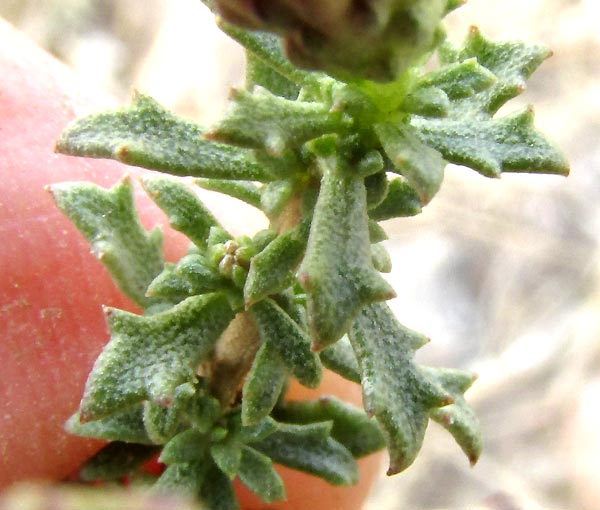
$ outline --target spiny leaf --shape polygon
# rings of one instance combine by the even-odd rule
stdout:
[[[345,378],[353,382],[360,384],[361,380],[360,372],[354,351],[347,336],[344,336],[337,342],[320,352],[320,358],[324,366],[335,372]]]
[[[143,415],[143,407],[140,405],[136,405],[131,408],[102,419],[81,423],[79,413],[77,413],[68,420],[65,426],[70,433],[84,437],[88,437],[113,441],[118,441],[151,445],[155,442],[149,437],[144,424]]]
[[[283,482],[281,478],[273,466],[273,462],[265,455],[252,448],[246,446],[241,449],[241,462],[239,466],[238,476],[243,483],[267,503],[285,499],[286,494]]]
[[[160,451],[160,447],[137,444],[125,443],[116,441],[109,444],[85,463],[79,474],[80,478],[84,481],[106,480],[117,480],[135,471],[144,463]]]
[[[280,307],[272,299],[265,299],[252,306],[251,312],[263,343],[269,344],[280,355],[281,359],[288,369],[300,383],[310,388],[316,388],[320,383],[322,376],[322,368],[318,355],[310,351],[310,340],[304,330]]]
[[[225,194],[249,204],[259,209],[261,205],[261,195],[260,188],[251,182],[245,181],[241,181],[214,179],[198,179],[194,182],[199,186],[205,189],[218,192]]]
[[[198,365],[210,352],[219,336],[234,317],[225,294],[215,293],[207,295],[190,297],[167,311],[150,316],[141,316],[114,309],[106,309],[112,339],[97,360],[87,383],[81,406],[81,418],[87,421],[109,415],[125,407],[147,399],[165,404],[171,401],[176,387],[180,384],[194,380]]]
[[[371,258],[365,187],[363,178],[353,172],[337,154],[327,159],[320,158],[319,162],[324,174],[313,218],[305,257],[298,272],[300,282],[307,293],[307,307],[314,349],[321,349],[341,338],[360,309],[370,302],[388,299],[395,295],[393,290],[373,267]]]
[[[468,166],[489,177],[497,177],[503,172],[534,172],[567,175],[569,170],[568,163],[559,149],[533,127],[533,111],[529,108],[499,119],[480,120],[474,121],[468,118],[457,120],[413,119],[413,125],[419,132],[419,137],[423,142],[439,151],[449,162]]]
[[[433,378],[437,379],[444,388],[449,391],[455,400],[454,404],[432,410],[430,414],[431,418],[449,431],[466,455],[472,465],[476,463],[482,451],[482,439],[479,421],[474,411],[465,400],[463,395],[477,377],[472,374],[458,370],[450,369],[427,368]]]
[[[294,276],[292,272],[300,262],[306,248],[310,224],[305,221],[299,225],[274,239],[264,250],[252,258],[244,290],[244,297],[247,307],[270,295],[277,293],[285,289],[292,283]]]
[[[390,181],[387,194],[382,202],[376,207],[368,211],[369,216],[372,220],[379,221],[385,220],[397,217],[402,217],[413,216],[421,213],[422,209],[422,205],[418,195],[410,185],[401,178],[397,178]]]
[[[199,248],[206,248],[206,241],[211,227],[219,225],[218,221],[202,203],[193,191],[180,181],[167,177],[147,176],[142,179],[143,186],[148,194],[167,215],[170,225],[187,236]]]
[[[57,206],[67,215],[91,244],[93,252],[106,267],[121,290],[136,303],[143,307],[151,306],[152,302],[145,294],[149,284],[163,269],[162,246],[162,234],[157,230],[146,232],[141,225],[134,206],[133,189],[130,179],[126,178],[109,190],[90,183],[66,183],[54,185],[50,188]]]
[[[242,411],[242,424],[247,425],[254,425],[262,421],[271,411],[276,404],[288,375],[285,365],[275,348],[269,343],[263,343],[257,353],[243,388]]]
[[[231,104],[223,119],[207,134],[210,139],[229,143],[244,147],[266,149],[268,153],[275,155],[282,154],[286,148],[298,147],[305,142],[326,133],[335,132],[344,128],[344,122],[342,114],[338,112],[330,112],[328,107],[323,103],[300,101],[291,101],[274,95],[265,89],[257,86],[253,91],[237,90],[233,92]]]
[[[254,448],[265,454],[275,462],[322,478],[334,485],[351,485],[357,482],[359,473],[357,465],[351,453],[343,446],[329,436],[331,429],[331,423],[321,423],[306,425],[284,424],[280,423],[280,429],[262,441],[252,444]]]
[[[404,176],[410,185],[418,194],[423,204],[427,204],[438,191],[443,180],[444,170],[446,163],[442,158],[440,153],[424,144],[419,138],[415,129],[407,125],[395,125],[388,123],[375,125],[375,131],[386,153],[394,165],[394,171]]]
[[[312,401],[289,401],[283,406],[277,409],[276,418],[281,421],[299,424],[308,424],[317,422],[332,421],[331,437],[348,449],[356,459],[371,454],[385,447],[385,441],[381,430],[374,419],[367,417],[363,410],[346,403],[334,397],[328,396]]]
[[[92,115],[75,121],[64,131],[56,145],[56,150],[61,153],[78,156],[115,159],[126,164],[157,170],[176,175],[226,179],[268,181],[274,178],[254,161],[251,153],[227,145],[210,142],[203,139],[204,132],[198,125],[173,115],[148,96],[136,93],[133,98],[131,106],[111,112]]]
[[[387,474],[398,473],[410,465],[414,460],[422,444],[431,409],[454,403],[453,395],[414,363],[414,351],[427,341],[424,337],[400,325],[389,308],[385,303],[372,303],[361,311],[350,331],[350,339],[357,356],[362,374],[363,397],[366,411],[371,415],[376,416],[384,431],[390,455],[390,467]]]

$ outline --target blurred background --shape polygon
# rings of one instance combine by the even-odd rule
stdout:
[[[571,177],[508,175],[492,181],[464,168],[450,167],[442,191],[418,218],[386,222],[394,265],[390,278],[400,297],[391,303],[402,323],[431,337],[432,342],[418,353],[422,363],[465,368],[479,373],[479,380],[468,394],[482,421],[485,443],[483,458],[472,469],[450,437],[432,423],[421,456],[406,473],[380,481],[365,510],[520,510],[597,510],[600,506],[600,258],[600,4],[594,0],[472,0],[448,18],[448,38],[459,43],[472,23],[480,27],[484,34],[501,40],[517,38],[549,46],[556,54],[531,78],[527,92],[504,108],[501,114],[534,102],[538,127],[563,148],[572,164]],[[0,13],[89,80],[126,103],[132,86],[151,95],[166,106],[207,126],[216,120],[224,107],[230,86],[242,83],[243,57],[241,50],[214,27],[212,17],[198,0],[0,0]]]

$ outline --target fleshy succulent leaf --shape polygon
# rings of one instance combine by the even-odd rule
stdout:
[[[235,494],[232,482],[214,463],[208,467],[200,495],[200,500],[211,510],[237,510],[239,507],[239,503]]]
[[[314,214],[305,257],[298,272],[300,282],[307,293],[307,305],[309,322],[313,339],[313,348],[322,349],[342,337],[361,308],[370,302],[388,299],[395,295],[393,290],[374,268],[371,261],[370,244],[364,180],[349,169],[336,154],[327,159],[319,159],[324,174]]]
[[[160,452],[160,447],[146,445],[127,443],[115,441],[106,446],[84,464],[79,473],[80,478],[84,481],[96,481],[117,480],[135,471],[145,462],[155,455]]]
[[[247,425],[254,425],[260,422],[268,416],[276,404],[286,381],[288,374],[285,364],[273,346],[269,343],[264,343],[259,349],[254,360],[250,371],[247,377],[243,388],[242,411],[242,424]]]
[[[429,419],[429,411],[455,402],[452,394],[426,372],[414,363],[414,351],[427,341],[424,337],[400,325],[389,308],[385,303],[374,303],[362,309],[350,331],[350,338],[358,359],[362,375],[363,396],[365,408],[370,415],[376,416],[385,433],[390,455],[390,467],[387,474],[394,474],[403,470],[413,462],[421,446]]]
[[[274,468],[273,463],[270,458],[250,447],[244,446],[241,451],[241,461],[239,467],[238,476],[243,483],[267,503],[285,499],[286,494],[282,479]]]
[[[394,171],[404,176],[409,184],[418,194],[423,204],[427,204],[439,190],[443,179],[446,162],[442,158],[439,152],[425,145],[419,138],[415,129],[407,125],[394,125],[390,123],[384,123],[376,125],[375,130],[387,155],[394,165]]]
[[[141,225],[134,205],[133,190],[130,178],[126,178],[109,190],[90,183],[66,183],[54,185],[50,188],[57,205],[70,219],[91,244],[93,253],[106,266],[115,282],[124,293],[140,306],[147,307],[152,304],[152,300],[146,297],[146,290],[149,284],[163,269],[162,244],[162,234],[157,230],[146,232]]]
[[[226,438],[225,440],[214,445],[210,449],[211,456],[216,464],[222,472],[226,474],[232,481],[238,473],[238,472],[242,458],[242,451],[241,446],[237,441]]]
[[[450,432],[473,466],[480,457],[483,446],[479,421],[472,407],[468,405],[463,395],[465,391],[469,388],[475,379],[474,375],[460,370],[450,369],[429,368],[432,377],[438,380],[443,387],[449,391],[455,400],[454,404],[435,409],[430,412],[430,417]]]
[[[268,181],[274,178],[254,161],[251,153],[222,144],[213,143],[203,139],[204,132],[198,125],[175,116],[149,97],[136,93],[133,98],[131,106],[111,112],[92,115],[75,121],[64,131],[56,145],[56,150],[61,153],[78,156],[115,159],[126,164],[157,170],[181,176],[191,176],[211,178]]]
[[[314,84],[319,75],[318,73],[310,73],[299,69],[291,63],[283,53],[281,39],[275,35],[265,32],[243,30],[229,23],[221,22],[219,26],[224,32],[244,46],[251,53],[279,74],[293,83],[305,86]],[[277,89],[274,93],[279,93]]]
[[[462,49],[457,49],[448,45],[440,51],[442,68],[432,74],[431,79],[435,82],[446,74],[452,75],[462,67],[483,68],[495,78],[494,82],[478,90],[472,87],[467,89],[468,94],[454,93],[447,119],[428,119],[416,116],[410,121],[422,142],[438,151],[450,162],[470,167],[488,177],[497,177],[503,172],[534,172],[567,175],[570,169],[564,155],[533,126],[533,111],[531,107],[504,117],[494,118],[494,114],[508,101],[524,91],[526,80],[551,53],[544,47],[527,45],[521,42],[493,42],[482,36],[478,29],[473,27]]]
[[[102,419],[81,423],[79,412],[72,416],[67,422],[66,427],[68,431],[79,436],[114,441],[151,445],[155,442],[149,437],[144,424],[143,413],[143,407],[140,405],[136,405],[131,408],[112,415]]]
[[[206,241],[211,227],[219,225],[218,221],[204,205],[192,190],[179,180],[173,178],[161,176],[148,176],[141,179],[144,189],[156,204],[167,214],[170,225],[187,236],[197,246],[202,249],[206,248]]]
[[[392,269],[392,263],[390,255],[383,244],[383,243],[371,244],[372,263],[375,269],[383,273],[390,273]]]
[[[450,162],[471,167],[487,177],[497,177],[503,172],[521,172],[567,174],[569,170],[568,164],[560,151],[539,132],[533,126],[533,110],[528,108],[519,112],[497,119],[480,120],[474,121],[468,117],[455,120],[427,119],[415,119],[412,124],[417,130],[422,141],[440,152]]]
[[[385,447],[385,439],[376,421],[365,414],[363,410],[346,403],[334,397],[327,396],[313,401],[290,401],[276,411],[276,418],[281,421],[299,424],[306,424],[329,421],[333,422],[331,437],[349,450],[356,459],[371,454]]]
[[[96,362],[87,383],[81,406],[81,417],[85,421],[109,415],[137,402],[149,399],[156,402],[165,404],[171,401],[176,387],[180,384],[194,380],[196,370],[202,359],[210,353],[217,339],[234,316],[225,294],[215,293],[202,296],[191,297],[167,311],[150,316],[141,316],[114,309],[108,309],[107,314],[111,336],[111,340]]]
[[[421,213],[422,209],[422,205],[418,195],[410,185],[401,178],[397,178],[390,181],[388,191],[383,201],[377,206],[368,212],[369,216],[372,220],[379,221],[385,220],[397,217],[404,217],[413,216]]]
[[[261,202],[261,195],[260,188],[251,182],[245,181],[241,181],[214,179],[198,179],[194,182],[199,186],[205,189],[225,194],[242,201],[256,208],[260,208]]]
[[[230,107],[223,117],[207,136],[211,139],[249,148],[266,149],[269,154],[276,155],[282,154],[285,149],[299,146],[305,142],[326,133],[335,132],[343,129],[344,123],[342,114],[338,112],[330,112],[326,104],[317,102],[291,101],[274,95],[264,88],[257,86],[253,91],[235,90],[232,95]]]
[[[311,388],[316,388],[320,383],[322,376],[322,368],[318,355],[310,350],[310,340],[307,333],[279,306],[272,299],[265,299],[252,306],[251,312],[263,343],[268,344],[276,351],[287,368],[301,384]]]
[[[324,366],[335,372],[345,378],[360,385],[361,377],[359,368],[353,348],[347,336],[344,336],[338,341],[320,352],[320,358]]]
[[[291,81],[259,57],[250,51],[246,51],[246,88],[251,90],[256,85],[262,86],[274,94],[281,97],[292,100],[297,99],[300,91],[299,85]]]
[[[253,444],[253,448],[265,454],[275,462],[322,478],[334,485],[351,485],[357,482],[358,476],[358,467],[351,453],[342,445],[330,437],[331,423],[326,422],[306,425],[286,424],[280,424],[280,429],[261,441]]]
[[[300,225],[278,236],[262,251],[252,258],[244,290],[244,297],[247,307],[268,296],[284,290],[293,282],[294,276],[293,271],[301,261],[306,248],[309,230],[309,223],[304,221]]]

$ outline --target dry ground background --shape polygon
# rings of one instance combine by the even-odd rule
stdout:
[[[395,266],[390,278],[401,296],[392,303],[402,323],[428,334],[433,342],[420,353],[423,361],[475,370],[481,377],[469,395],[481,418],[485,437],[485,452],[478,466],[472,470],[450,438],[432,425],[420,458],[406,473],[379,483],[366,510],[496,509],[501,510],[597,510],[600,506],[600,284],[599,278],[600,198],[600,6],[596,0],[473,0],[448,18],[449,37],[458,43],[471,23],[479,26],[485,34],[501,39],[520,38],[550,46],[556,53],[534,76],[525,95],[512,103],[509,110],[535,102],[538,126],[563,147],[573,165],[570,178],[510,175],[490,181],[462,168],[450,168],[441,194],[418,218],[387,223]],[[242,51],[218,33],[198,0],[0,0],[0,13],[80,72],[95,86],[105,88],[125,103],[131,83],[182,114],[209,125],[222,110],[229,86],[241,82]]]

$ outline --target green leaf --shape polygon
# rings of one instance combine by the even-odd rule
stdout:
[[[234,316],[226,297],[222,292],[208,295],[191,297],[167,311],[150,316],[141,316],[114,309],[106,309],[112,339],[97,360],[87,382],[81,405],[81,418],[87,421],[109,415],[137,402],[148,399],[163,404],[171,402],[176,387],[183,383],[193,381],[199,364],[211,351],[216,341]]]
[[[316,80],[320,76],[324,76],[319,73],[310,73],[301,70],[290,62],[285,56],[282,50],[281,39],[275,35],[265,32],[253,31],[251,32],[238,28],[231,24],[220,21],[219,26],[223,31],[238,42],[268,66],[291,82],[301,85],[314,85]],[[277,93],[280,91],[274,90],[273,92]]]
[[[374,303],[362,309],[350,332],[350,340],[356,353],[362,373],[363,399],[368,414],[376,416],[383,429],[390,454],[390,466],[387,474],[395,474],[406,468],[414,461],[423,441],[431,410],[454,402],[452,395],[436,380],[414,363],[414,351],[428,341],[424,337],[400,325],[387,305],[383,303]]]
[[[408,183],[401,178],[390,180],[388,191],[386,197],[377,207],[370,209],[368,213],[370,218],[376,221],[380,221],[398,217],[406,217],[416,215],[422,213],[422,205],[418,195]]]
[[[450,101],[447,94],[440,88],[432,87],[423,87],[417,88],[407,95],[401,109],[408,113],[426,117],[443,117],[447,116],[450,108]]]
[[[260,209],[261,205],[261,192],[259,187],[252,183],[247,181],[239,181],[215,179],[198,179],[194,182],[199,186],[205,189],[225,194],[242,201],[252,206]]]
[[[450,369],[429,368],[430,375],[437,379],[444,388],[449,391],[455,400],[454,404],[432,410],[430,414],[431,418],[449,431],[466,455],[473,466],[480,457],[482,449],[482,439],[479,421],[474,411],[465,400],[463,394],[472,384],[476,377],[472,374],[458,370]]]
[[[120,289],[137,304],[143,307],[149,307],[153,302],[144,295],[149,284],[163,269],[162,246],[162,235],[158,229],[147,233],[140,224],[135,208],[130,178],[126,178],[109,190],[90,183],[66,183],[54,185],[50,188],[57,205],[69,218],[90,243],[94,254],[107,268]]]
[[[372,261],[375,268],[377,270],[384,273],[390,273],[392,269],[392,263],[390,255],[383,244],[383,243],[371,244]]]
[[[288,369],[300,383],[310,388],[315,388],[319,386],[322,376],[322,367],[318,355],[310,350],[310,340],[307,334],[286,312],[271,299],[265,299],[252,306],[251,312],[263,343],[268,344],[277,352]]]
[[[496,78],[494,83],[479,90],[467,88],[468,94],[455,94],[456,99],[452,101],[447,119],[429,119],[414,117],[411,122],[421,141],[439,152],[450,162],[470,167],[488,177],[497,177],[503,172],[536,172],[566,175],[569,171],[568,162],[558,149],[533,127],[533,112],[531,108],[500,118],[493,118],[494,114],[508,101],[524,91],[526,80],[551,53],[541,46],[529,46],[521,42],[492,42],[481,35],[478,29],[472,28],[463,48],[459,50],[448,45],[440,50],[442,69],[433,74],[434,82],[440,75],[449,74],[450,78],[462,66],[475,66],[474,62]]]
[[[369,236],[369,240],[371,245],[379,243],[388,239],[388,235],[385,231],[376,221],[370,219],[368,220]]]
[[[246,51],[246,88],[252,90],[255,85],[261,86],[278,96],[293,100],[297,99],[300,89],[298,85],[285,77],[257,56],[252,51]]]
[[[418,87],[428,88],[433,87],[443,90],[450,99],[462,99],[470,97],[479,92],[486,90],[497,82],[497,79],[493,72],[479,64],[476,58],[469,58],[460,62],[445,65],[439,69],[428,73],[419,80]]]
[[[413,120],[413,125],[419,132],[419,136],[422,141],[440,152],[450,162],[470,167],[489,177],[497,177],[503,172],[533,172],[559,174],[567,174],[569,170],[568,163],[558,148],[535,129],[533,123],[534,117],[532,109],[527,109],[498,119],[480,120],[474,121],[468,118],[453,120],[417,119]]]
[[[240,418],[239,422],[240,426],[237,435],[238,439],[245,444],[250,444],[264,439],[279,429],[279,424],[269,416],[268,416],[254,425],[248,426],[242,426],[242,422]]]
[[[159,460],[167,464],[191,463],[196,462],[204,462],[208,454],[210,443],[209,436],[193,429],[188,429],[178,434],[169,441],[164,447],[161,453]]]
[[[319,102],[291,101],[274,95],[264,88],[256,86],[253,91],[235,90],[232,95],[230,107],[221,120],[206,136],[210,139],[250,148],[266,149],[269,154],[276,155],[282,154],[287,148],[295,148],[307,141],[327,133],[338,131],[344,127],[343,115],[339,112],[330,112],[327,105]]]
[[[144,424],[143,415],[143,407],[140,405],[136,405],[131,408],[102,419],[81,423],[79,413],[74,414],[67,422],[66,427],[67,431],[80,436],[107,440],[150,445],[155,443],[149,437]]]
[[[84,481],[94,481],[99,480],[103,481],[112,480],[117,480],[135,471],[151,458],[160,452],[160,446],[152,446],[119,442],[111,442],[85,463],[79,474],[80,478]]]
[[[216,465],[212,464],[208,469],[206,475],[200,494],[201,501],[211,510],[236,510],[240,507],[231,481]]]
[[[241,449],[241,461],[238,474],[242,482],[255,493],[268,503],[285,499],[286,495],[284,485],[282,479],[274,468],[271,460],[266,456],[260,453],[254,449],[246,446]]]
[[[418,194],[422,203],[427,204],[439,190],[443,180],[445,163],[439,152],[426,145],[419,139],[417,130],[407,125],[394,125],[389,123],[375,125],[375,131],[387,155],[394,165],[394,171],[402,175],[407,179],[408,183]]]
[[[331,396],[326,396],[314,401],[289,401],[282,407],[277,409],[276,418],[281,421],[299,424],[308,424],[317,422],[332,421],[331,437],[350,451],[355,458],[359,458],[375,452],[385,447],[385,440],[381,430],[375,420],[367,417],[363,410],[355,407]]]
[[[345,378],[360,385],[361,379],[358,363],[353,349],[346,335],[337,342],[320,352],[320,358],[324,366],[335,372]]]
[[[365,180],[365,186],[367,194],[367,205],[370,210],[380,205],[386,197],[389,191],[389,185],[386,173],[384,172],[379,172],[368,176]]]
[[[242,409],[242,424],[247,425],[256,425],[269,415],[278,400],[288,375],[285,364],[273,346],[265,342],[259,349],[254,360],[250,371],[247,377],[243,388]]]
[[[197,125],[173,115],[148,96],[136,93],[133,97],[131,106],[111,112],[92,115],[75,121],[64,131],[56,145],[56,150],[61,153],[78,156],[115,159],[126,164],[157,170],[176,175],[226,179],[268,181],[274,178],[255,162],[250,152],[203,140],[204,131]]]
[[[192,463],[180,463],[168,466],[154,485],[152,491],[158,494],[175,495],[197,499],[205,482],[206,474],[208,467],[205,462],[196,462]]]
[[[290,286],[294,279],[293,271],[299,264],[305,251],[309,232],[309,223],[305,221],[299,225],[274,239],[264,250],[252,258],[244,290],[244,297],[247,308],[248,307],[270,295],[276,294]]]
[[[253,447],[268,456],[272,461],[322,478],[334,485],[351,485],[357,482],[359,474],[357,465],[351,453],[343,446],[329,436],[331,429],[331,423],[319,423],[307,425],[280,424],[280,430],[272,434],[262,441],[253,444]]]
[[[220,225],[212,213],[206,208],[191,189],[179,180],[167,177],[147,176],[142,179],[143,187],[155,203],[167,214],[170,225],[187,236],[195,245],[202,249],[206,247],[206,243],[211,227]]]
[[[197,254],[190,254],[182,258],[177,265],[167,263],[164,270],[149,285],[147,292],[149,296],[162,298],[177,303],[188,297],[226,289],[230,287],[229,283],[203,255]]]
[[[238,473],[242,459],[242,450],[240,445],[237,441],[226,438],[225,441],[213,445],[210,449],[211,456],[220,470],[233,480]]]
[[[297,187],[297,182],[293,179],[282,179],[266,184],[261,191],[260,207],[265,214],[270,218],[277,218],[281,213],[291,198],[293,197]]]
[[[451,116],[457,117],[465,113],[480,113],[490,116],[497,112],[499,108],[511,99],[525,91],[526,81],[541,64],[545,60],[552,54],[546,47],[526,44],[520,41],[500,42],[495,42],[485,38],[476,27],[472,27],[463,47],[459,51],[447,45],[440,50],[441,65],[463,63],[472,59],[476,59],[477,63],[486,69],[497,78],[491,86],[482,88],[479,92],[453,104],[451,111]]]
[[[395,295],[394,291],[373,267],[371,258],[365,187],[363,178],[345,165],[344,161],[336,154],[327,159],[319,158],[319,163],[324,173],[313,219],[305,257],[298,272],[299,281],[307,293],[307,308],[314,349],[320,350],[341,338],[350,326],[356,315],[363,306],[374,301],[389,299]]]

